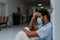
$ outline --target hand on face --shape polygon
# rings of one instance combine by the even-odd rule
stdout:
[[[38,12],[34,12],[36,13],[33,13],[33,18],[36,18],[38,16]]]

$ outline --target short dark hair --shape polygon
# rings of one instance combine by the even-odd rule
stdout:
[[[39,9],[39,14],[40,12],[43,16],[47,15],[47,17],[50,23],[50,15],[47,9],[41,9],[40,11]]]

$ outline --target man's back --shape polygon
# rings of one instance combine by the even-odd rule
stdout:
[[[38,34],[41,40],[51,40],[52,38],[52,26],[51,22],[50,22],[46,24],[40,28],[36,31]]]

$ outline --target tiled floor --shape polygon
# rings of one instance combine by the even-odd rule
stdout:
[[[20,31],[26,26],[28,25],[19,25],[17,26],[13,26],[10,28],[5,28],[0,31],[0,40],[14,40],[16,36],[16,34]]]

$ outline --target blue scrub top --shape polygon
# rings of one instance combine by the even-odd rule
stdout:
[[[49,23],[48,23],[41,27],[36,31],[39,36],[40,39],[38,40],[52,40],[52,25],[50,21]]]

